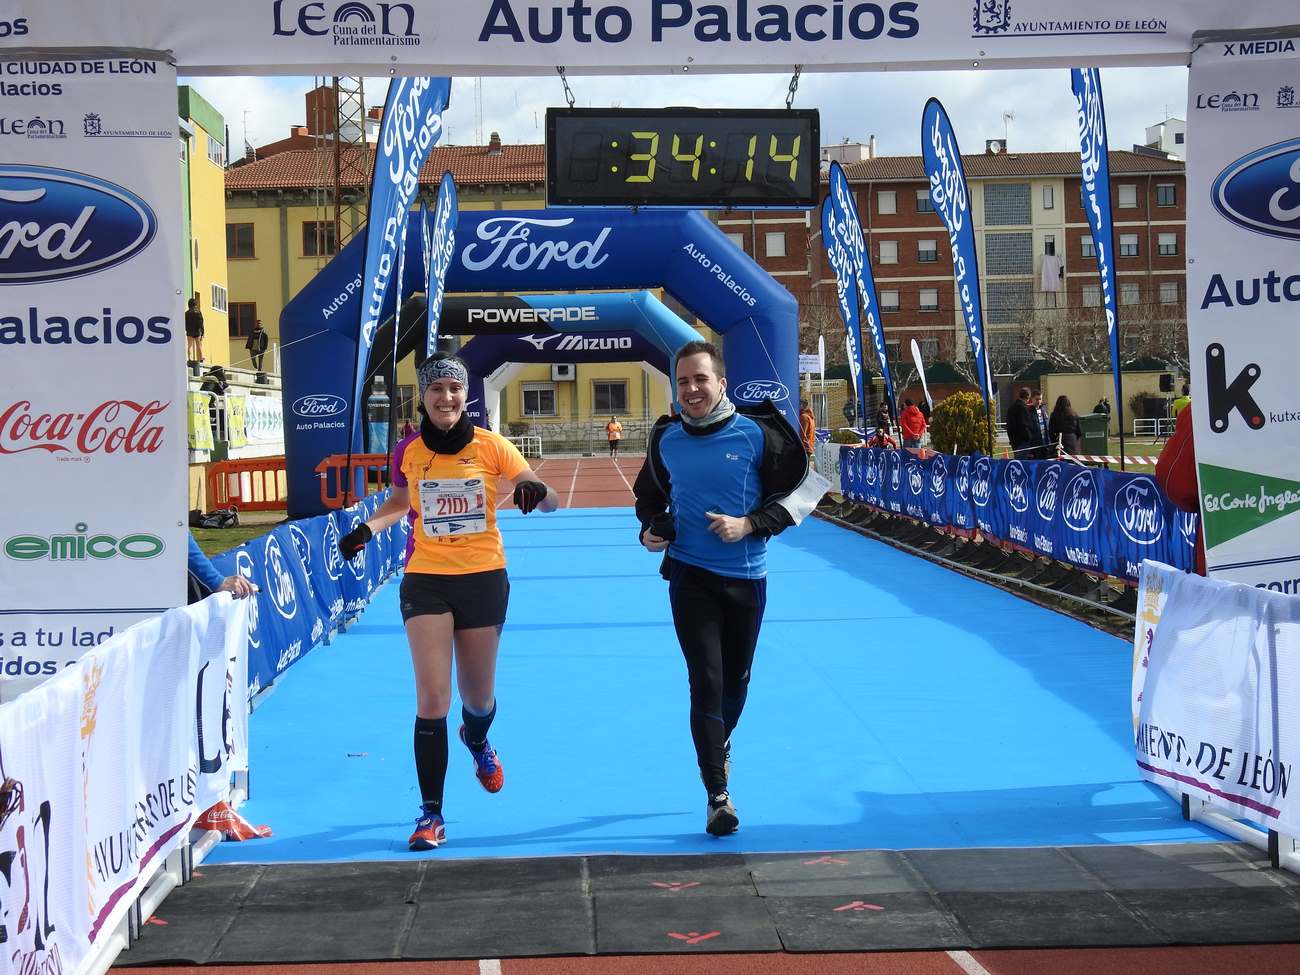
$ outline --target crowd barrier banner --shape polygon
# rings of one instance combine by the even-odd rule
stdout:
[[[231,772],[247,769],[246,709],[238,695],[243,686],[247,603],[220,593],[196,605],[172,610],[116,634],[38,687],[0,707],[0,772],[7,798],[0,811],[0,891],[0,973],[77,972],[99,939],[117,926],[157,866],[185,839],[194,820],[212,803],[230,798]]]
[[[1194,566],[1197,517],[1177,511],[1149,475],[1111,471],[1058,461],[1000,460],[977,454],[958,456],[935,454],[924,459],[908,451],[860,447],[840,449],[840,489],[846,498],[934,525],[969,532],[976,528],[992,539],[1096,573],[1136,582],[1143,559],[1154,558],[1189,572]]]
[[[267,534],[212,558],[222,575],[241,575],[257,584],[260,591],[248,600],[247,630],[249,659],[247,695],[250,699],[365,605],[384,580],[404,564],[410,526],[405,518],[377,534],[356,558],[344,562],[338,550],[338,539],[363,521],[370,518],[387,497],[386,493],[369,495],[348,509],[277,526]]]
[[[554,74],[554,65],[567,65],[569,73],[642,74],[655,68],[726,71],[789,71],[789,66],[852,68],[916,65],[925,69],[1093,64],[1185,64],[1196,30],[1261,28],[1295,22],[1293,0],[1182,0],[1137,6],[1124,0],[1091,0],[1086,6],[1067,0],[955,0],[943,3],[896,0],[856,3],[811,3],[806,0],[725,0],[709,4],[685,0],[568,4],[515,0],[454,4],[425,0],[234,0],[215,6],[189,4],[159,5],[153,0],[120,0],[106,5],[66,0],[13,0],[6,6],[6,47],[105,47],[171,50],[184,73],[245,74],[267,73],[387,75],[388,71],[466,75]]]
[[[1296,396],[1295,363],[1300,357],[1296,312],[1300,298],[1300,41],[1300,32],[1281,36],[1248,56],[1242,42],[1205,44],[1195,55],[1189,76],[1188,144],[1197,148],[1187,157],[1188,321],[1194,439],[1205,534],[1207,572],[1213,577],[1300,595],[1300,405]]]
[[[0,477],[12,501],[0,507],[0,683],[0,701],[40,681],[129,624],[185,602],[187,401],[183,371],[182,227],[177,162],[176,72],[166,62],[80,59],[59,62],[58,77],[47,73],[50,62],[9,60],[0,65],[5,108],[0,126],[0,222],[4,240],[0,276],[6,302],[0,312]],[[6,11],[0,33],[13,25]]]
[[[1300,789],[1290,745],[1300,739],[1300,600],[1254,587],[1190,575],[1149,560],[1142,565],[1133,665],[1132,706],[1136,760],[1144,779],[1200,799],[1229,814],[1292,836],[1300,834]]]

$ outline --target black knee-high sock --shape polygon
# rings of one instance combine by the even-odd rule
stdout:
[[[719,716],[704,713],[692,707],[690,714],[690,727],[699,765],[707,792],[711,796],[726,790],[727,786],[723,765],[725,734],[724,723]]]
[[[417,775],[423,804],[435,812],[441,812],[443,800],[445,779],[448,762],[447,718],[430,719],[417,717],[415,722],[414,741],[414,750]]]
[[[488,731],[495,717],[497,709],[495,698],[491,710],[485,715],[476,715],[463,705],[462,714],[466,739],[470,747],[476,751],[481,751],[486,744]]]

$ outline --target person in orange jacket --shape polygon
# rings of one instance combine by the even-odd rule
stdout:
[[[899,417],[899,423],[905,448],[920,448],[921,440],[927,428],[927,424],[924,416],[910,398],[905,400],[905,406]]]
[[[1176,507],[1185,512],[1200,512],[1198,480],[1192,426],[1192,410],[1183,408],[1178,414],[1173,433],[1167,441],[1157,461],[1155,476],[1158,484]],[[1206,558],[1203,525],[1197,534],[1196,555],[1196,572],[1202,576],[1206,575]]]
[[[815,454],[816,446],[816,421],[807,399],[801,399],[799,417],[801,438],[805,451],[810,458]]]

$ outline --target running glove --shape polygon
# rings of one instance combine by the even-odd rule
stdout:
[[[667,512],[661,512],[653,517],[650,521],[648,527],[651,533],[666,541],[674,541],[676,537],[675,525],[671,513]]]
[[[513,501],[523,515],[533,511],[546,497],[548,489],[544,483],[537,481],[522,481],[514,488]]]
[[[373,537],[373,532],[367,524],[363,522],[339,540],[339,551],[345,560],[350,560],[358,554]]]

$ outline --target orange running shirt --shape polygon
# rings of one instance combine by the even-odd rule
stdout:
[[[616,421],[612,421],[606,424],[607,436],[610,441],[614,441],[621,440],[622,427],[620,423]]]
[[[496,516],[498,476],[512,480],[530,468],[519,450],[502,436],[476,426],[472,441],[456,455],[435,454],[424,444],[418,433],[398,444],[393,457],[394,484],[409,488],[415,548],[406,568],[408,572],[444,575],[459,575],[505,568],[506,561]]]

